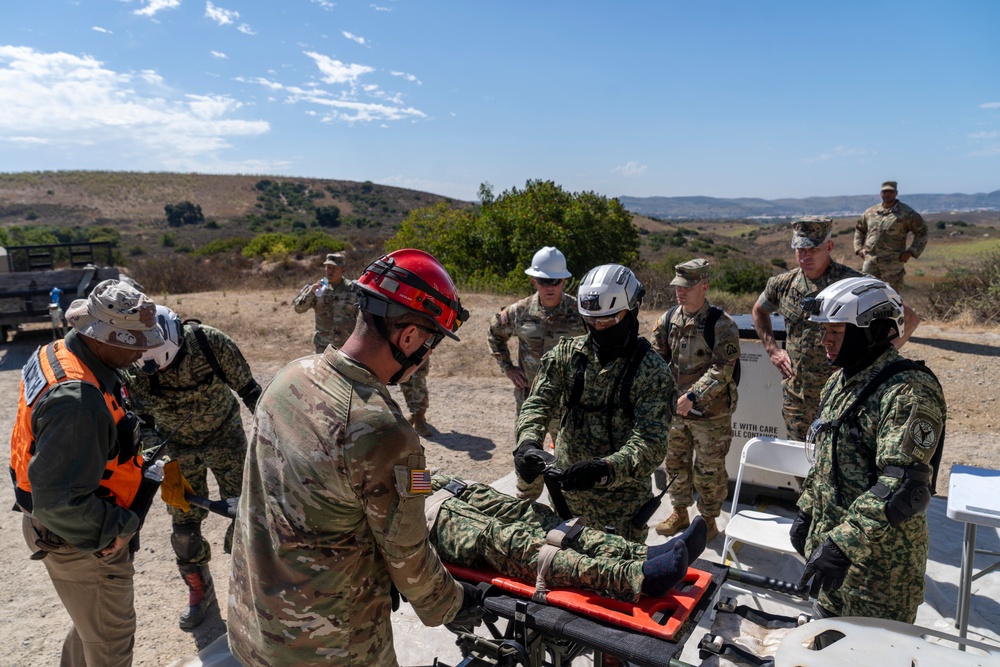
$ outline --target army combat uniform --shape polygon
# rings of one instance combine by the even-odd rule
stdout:
[[[302,314],[311,308],[315,310],[315,332],[313,338],[316,353],[321,354],[330,343],[339,349],[353,331],[358,312],[357,303],[357,294],[354,281],[345,278],[337,285],[327,285],[321,296],[316,295],[311,285],[306,285],[293,300],[292,304],[296,313]]]
[[[665,465],[668,476],[678,475],[669,492],[674,509],[690,507],[694,501],[694,489],[699,493],[698,508],[701,515],[707,519],[718,517],[728,492],[728,475],[726,469],[726,459],[731,443],[731,417],[736,408],[738,396],[733,374],[740,352],[738,327],[728,314],[721,314],[715,323],[714,349],[710,348],[703,332],[711,305],[706,301],[696,313],[689,315],[680,307],[675,308],[668,328],[669,311],[660,317],[653,331],[654,349],[668,361],[680,396],[691,391],[695,396],[693,410],[701,414],[675,415],[670,428],[670,439]]]
[[[842,587],[831,593],[819,593],[818,604],[835,615],[874,617],[914,623],[918,606],[924,601],[924,577],[928,551],[928,530],[926,514],[914,515],[892,529],[886,517],[886,502],[871,491],[877,480],[894,492],[902,482],[883,473],[887,466],[907,467],[915,462],[929,464],[946,420],[946,406],[941,388],[929,374],[911,369],[892,376],[861,405],[858,414],[859,438],[852,437],[846,425],[841,425],[834,462],[832,429],[824,429],[815,437],[817,460],[805,481],[798,506],[812,518],[805,549],[807,556],[829,537],[852,562]],[[868,367],[849,379],[840,371],[832,376],[823,391],[827,398],[818,420],[827,424],[838,419],[872,377],[901,356],[891,347]],[[836,504],[834,482],[838,477],[842,494],[842,505]]]
[[[256,410],[239,509],[232,561],[228,620],[229,644],[234,656],[246,667],[280,667],[311,664],[383,667],[397,666],[390,621],[390,587],[394,584],[428,627],[452,621],[463,602],[462,588],[443,567],[429,541],[424,513],[425,497],[431,493],[431,478],[419,440],[385,387],[372,372],[330,347],[321,355],[298,359],[279,371],[263,395]]]
[[[858,219],[854,235],[854,252],[862,251],[864,260],[862,271],[886,282],[899,293],[902,289],[905,272],[905,264],[898,258],[907,250],[917,259],[926,247],[928,236],[928,230],[923,218],[909,206],[897,200],[891,208],[886,209],[882,203],[868,208]],[[913,243],[907,248],[908,233],[914,234]]]
[[[207,474],[211,468],[222,498],[236,498],[240,493],[247,442],[239,403],[233,393],[257,387],[246,360],[233,340],[216,328],[185,322],[177,360],[169,367],[150,376],[133,366],[127,372],[127,387],[140,415],[153,415],[157,431],[143,429],[143,447],[147,452],[157,447],[167,435],[173,433],[165,452],[169,458],[180,462],[181,471],[197,496],[209,497]],[[185,565],[205,565],[211,558],[210,544],[201,536],[200,525],[208,515],[207,510],[192,506],[189,512],[167,506],[174,527],[172,541],[183,573]],[[216,372],[197,339],[194,326],[200,327],[221,371]],[[232,529],[231,525],[225,537],[224,551],[231,551]]]
[[[537,573],[539,551],[546,542],[546,533],[564,521],[547,506],[504,494],[484,484],[470,483],[456,496],[443,502],[430,534],[432,542],[444,561],[468,567],[490,567],[505,575],[534,581]],[[606,597],[631,602],[639,599],[643,581],[642,566],[647,557],[647,548],[643,543],[630,542],[621,537],[585,527],[570,544],[556,553],[545,577],[546,583],[551,586],[588,588]],[[432,486],[436,492],[455,478],[435,474]]]
[[[825,350],[821,343],[823,333],[820,325],[808,320],[801,304],[803,297],[813,296],[829,285],[842,279],[863,276],[860,272],[847,266],[831,261],[824,274],[814,281],[807,278],[799,267],[769,279],[757,303],[767,314],[779,312],[784,316],[786,336],[785,349],[790,361],[792,376],[782,380],[783,398],[782,411],[789,439],[803,441],[818,409],[821,390],[834,370],[827,361]]]
[[[631,519],[652,495],[650,477],[666,455],[670,424],[677,398],[675,383],[665,362],[655,351],[648,347],[637,370],[625,405],[618,400],[622,377],[631,359],[629,353],[603,368],[586,335],[562,340],[542,358],[541,367],[519,415],[516,442],[533,441],[540,442],[553,415],[565,410],[555,444],[556,466],[566,469],[575,462],[604,458],[612,467],[612,478],[608,485],[585,491],[565,491],[566,502],[573,515],[583,517],[589,526],[600,529],[610,525],[627,540],[645,543],[648,528],[632,526]],[[577,355],[585,357],[582,393],[577,405],[569,405],[578,369]]]
[[[429,406],[429,395],[427,383],[427,379],[429,372],[429,359],[425,359],[406,381],[400,382],[398,386],[402,393],[408,410],[411,415],[419,415],[423,418]]]
[[[525,375],[527,385],[523,388],[514,387],[515,407],[515,416],[519,413],[522,405],[538,372],[543,355],[550,350],[564,337],[578,336],[587,333],[581,319],[575,298],[563,293],[559,304],[551,308],[542,306],[537,292],[531,296],[524,298],[494,314],[490,322],[487,341],[491,352],[504,374],[514,366],[508,345],[509,339],[513,336],[517,338],[517,364]],[[540,478],[529,484],[517,476],[517,487],[519,496],[534,499],[539,497],[543,484]],[[561,414],[557,414],[546,429],[555,439]]]

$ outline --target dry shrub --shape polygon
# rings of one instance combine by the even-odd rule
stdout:
[[[1000,251],[994,251],[984,255],[971,266],[950,270],[946,280],[936,283],[927,294],[927,301],[935,319],[947,321],[955,321],[961,318],[976,324],[1000,324]]]

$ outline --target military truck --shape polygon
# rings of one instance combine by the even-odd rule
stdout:
[[[105,241],[0,247],[0,343],[5,343],[9,335],[22,325],[35,322],[52,324],[54,331],[59,324],[64,329],[63,312],[74,299],[86,296],[97,283],[109,278],[118,279],[122,277],[119,268],[114,267],[113,242]]]

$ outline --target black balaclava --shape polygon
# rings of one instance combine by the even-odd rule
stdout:
[[[890,335],[895,332],[895,326],[887,320],[876,320],[866,329],[847,323],[843,341],[839,353],[831,364],[843,369],[845,377],[849,378],[870,365],[876,359],[884,353],[890,346]]]
[[[637,340],[639,324],[635,311],[629,310],[620,322],[604,330],[599,330],[589,327],[592,346],[602,366],[606,365],[623,356],[631,349],[631,345]]]

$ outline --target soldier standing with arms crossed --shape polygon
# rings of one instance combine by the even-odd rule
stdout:
[[[514,386],[515,418],[529,392],[540,365],[542,356],[564,337],[586,334],[586,330],[580,319],[576,299],[564,292],[565,280],[573,275],[567,269],[565,257],[556,247],[544,247],[535,253],[531,266],[524,272],[530,276],[535,293],[503,309],[491,319],[488,335],[488,344],[502,371]],[[537,499],[541,493],[542,482],[539,478],[529,485],[518,476],[517,481],[518,497]],[[513,336],[518,339],[518,364],[513,364],[507,342]],[[547,428],[554,440],[558,425],[558,417]]]
[[[709,263],[703,259],[695,259],[675,266],[675,278],[670,282],[676,289],[678,305],[661,316],[653,330],[654,348],[670,365],[678,390],[676,414],[670,428],[670,440],[665,466],[668,477],[677,476],[669,490],[674,512],[655,527],[658,534],[670,536],[690,526],[688,509],[694,502],[694,490],[699,492],[698,512],[707,521],[707,540],[713,539],[719,533],[716,521],[728,492],[727,456],[731,442],[731,417],[736,408],[738,397],[734,374],[740,353],[738,328],[732,318],[707,302]]]
[[[407,378],[445,336],[457,340],[455,332],[469,314],[462,307],[450,276],[435,258],[420,250],[402,249],[374,261],[358,279],[360,317],[352,334],[340,350],[329,346],[323,354],[295,360],[277,373],[258,403],[244,475],[232,559],[228,624],[230,649],[246,667],[278,667],[309,664],[385,667],[397,666],[389,617],[394,589],[405,596],[425,625],[474,623],[480,597],[475,586],[457,583],[444,568],[429,541],[423,505],[433,486],[419,439],[385,386]]]

